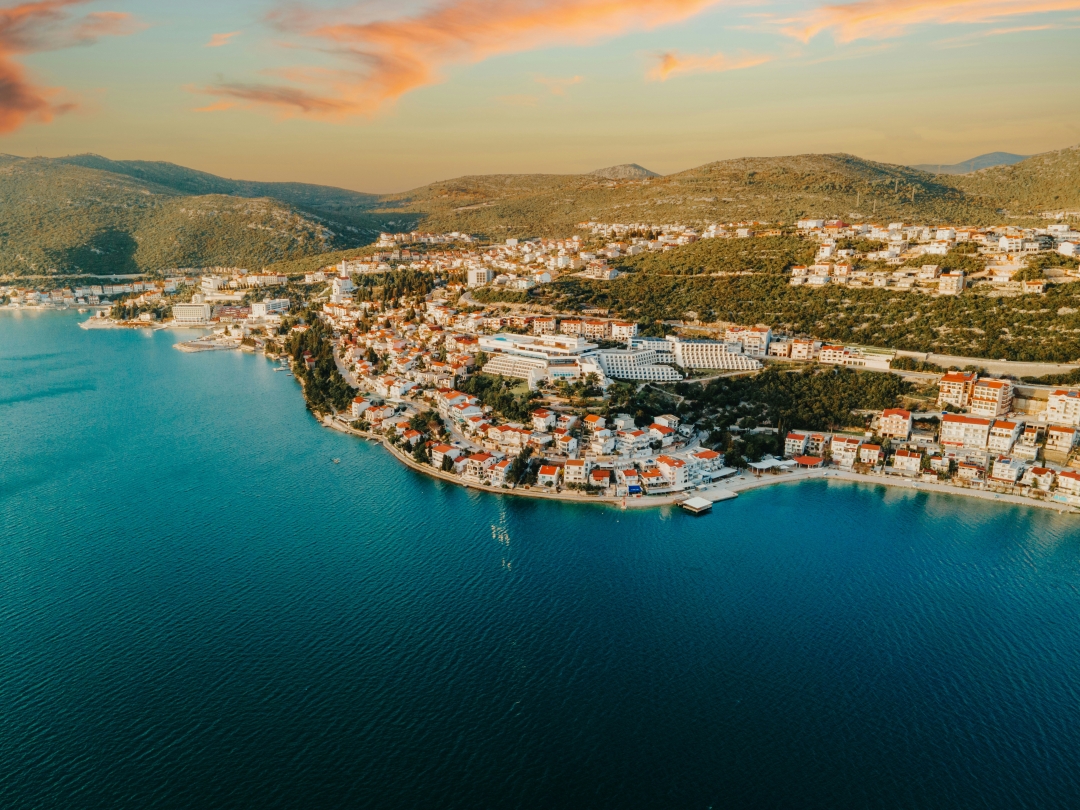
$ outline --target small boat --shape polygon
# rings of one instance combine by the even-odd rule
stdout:
[[[339,464],[340,462],[340,458],[334,458],[332,460],[334,464]]]

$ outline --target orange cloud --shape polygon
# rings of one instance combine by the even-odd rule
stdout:
[[[496,56],[556,45],[583,45],[633,31],[648,30],[689,19],[724,0],[451,0],[415,15],[361,23],[319,21],[311,12],[294,10],[277,14],[273,19],[283,31],[300,32],[346,60],[352,67],[335,75],[332,81],[317,83],[317,92],[284,86],[223,84],[209,90],[222,96],[245,99],[255,104],[285,108],[287,113],[333,118],[355,115],[369,115],[413,90],[443,81],[444,71],[452,65],[476,63]],[[318,98],[320,103],[312,107],[311,98]]]
[[[69,10],[89,0],[40,0],[0,8],[0,134],[15,131],[30,120],[45,123],[75,107],[73,103],[55,103],[51,100],[61,91],[34,85],[16,59],[21,55],[92,43],[102,36],[133,33],[140,26],[130,15],[116,12],[95,12],[73,21]]]
[[[231,40],[242,33],[242,31],[233,31],[235,32],[223,33],[214,33],[211,38],[204,47],[212,48],[221,47],[229,44]]]
[[[884,38],[902,34],[911,26],[926,24],[984,23],[1005,18],[1080,9],[1080,0],[862,0],[858,2],[824,6],[804,16],[786,21],[783,32],[806,43],[822,32],[830,31],[838,42],[845,43],[864,38]]]
[[[772,61],[773,57],[768,55],[747,55],[732,59],[722,53],[707,55],[682,55],[675,52],[667,52],[659,55],[657,63],[648,73],[648,78],[655,81],[665,81],[673,75],[723,72],[744,69],[760,65]]]

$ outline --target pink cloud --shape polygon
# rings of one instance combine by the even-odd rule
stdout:
[[[1080,10],[1080,0],[861,0],[857,2],[822,6],[809,14],[784,21],[783,32],[806,43],[822,32],[830,31],[838,42],[845,43],[864,38],[882,38],[900,35],[913,26],[923,24],[983,23],[1007,18],[1054,12]]]
[[[542,85],[547,88],[552,95],[564,96],[569,87],[582,83],[584,77],[578,76],[567,78],[558,78],[539,76],[535,76],[535,82]]]
[[[278,13],[272,19],[283,31],[298,32],[345,61],[350,66],[329,79],[304,88],[224,83],[208,89],[212,94],[285,109],[285,113],[330,118],[372,114],[411,91],[441,82],[449,66],[480,62],[496,56],[558,45],[585,45],[633,31],[643,31],[688,20],[724,0],[449,0],[420,13],[367,22],[327,21],[304,9]]]
[[[70,10],[85,3],[89,0],[40,0],[0,8],[0,134],[15,131],[30,121],[46,123],[74,108],[74,102],[57,103],[52,100],[62,91],[55,88],[45,88],[34,83],[16,59],[22,55],[68,47],[91,44],[102,36],[131,34],[141,26],[130,15],[117,12],[94,12],[73,21]]]
[[[233,31],[235,32],[223,33],[214,33],[211,38],[204,47],[213,48],[221,47],[230,43],[232,39],[241,34],[243,31]]]
[[[648,73],[648,78],[655,81],[664,81],[673,76],[688,74],[726,72],[754,67],[772,61],[773,57],[768,55],[748,55],[732,58],[722,53],[703,55],[683,55],[676,52],[667,52],[659,55],[657,63]]]

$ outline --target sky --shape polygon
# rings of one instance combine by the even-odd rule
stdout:
[[[583,172],[620,163],[637,163],[665,175],[723,158],[841,151],[894,163],[954,163],[992,150],[1029,154],[1080,144],[1080,38],[1080,0],[588,0],[295,0],[185,0],[184,4],[133,0],[0,0],[0,152],[24,156],[96,153],[113,159],[164,160],[234,178],[321,183],[382,194],[467,174]]]

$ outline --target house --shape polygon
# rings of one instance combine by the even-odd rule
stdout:
[[[1044,418],[1051,423],[1074,427],[1080,427],[1080,391],[1072,389],[1059,389],[1050,394]]]
[[[880,446],[873,444],[863,444],[859,449],[858,463],[876,466],[881,464],[884,459],[884,452]]]
[[[542,486],[554,487],[557,486],[560,474],[560,468],[553,465],[544,465],[540,467],[537,479],[537,483]]]
[[[642,491],[640,477],[634,467],[629,469],[619,470],[616,473],[616,479],[619,484],[626,487],[627,494],[634,495],[640,495]]]
[[[962,480],[970,482],[981,481],[985,475],[984,467],[968,462],[960,461],[957,465],[957,476]]]
[[[816,358],[818,345],[813,340],[795,339],[791,342],[790,357],[794,360],[799,360],[810,361]]]
[[[698,451],[693,452],[690,457],[698,466],[702,471],[707,472],[717,471],[722,468],[724,461],[724,456],[716,451],[707,449],[703,449]]]
[[[597,455],[607,455],[614,451],[616,443],[615,436],[613,432],[605,428],[593,432],[589,446],[589,451]]]
[[[564,480],[567,485],[574,484],[581,485],[585,485],[588,479],[588,475],[591,469],[591,463],[587,460],[572,459],[567,461],[564,467]]]
[[[1052,488],[1055,477],[1054,471],[1050,469],[1042,467],[1031,467],[1026,470],[1021,480],[1021,483],[1032,488],[1047,492]]]
[[[921,470],[922,458],[922,453],[913,450],[901,449],[896,452],[893,456],[893,462],[892,466],[894,470],[903,474],[916,474]]]
[[[489,483],[493,486],[502,486],[507,483],[507,474],[512,463],[510,459],[504,459],[491,466],[489,474]]]
[[[543,409],[538,409],[532,412],[531,417],[534,430],[541,432],[545,432],[555,427],[557,419],[557,415],[553,412]]]
[[[679,418],[670,414],[665,414],[656,417],[653,423],[675,430],[679,428],[680,424]]]
[[[880,436],[906,441],[910,438],[912,426],[912,415],[909,411],[897,408],[883,410],[880,418],[878,432]]]
[[[1020,435],[1024,423],[999,420],[995,420],[990,430],[987,445],[987,449],[991,452],[1005,455],[1009,454]]]
[[[592,469],[589,475],[589,482],[590,486],[605,490],[610,486],[611,482],[612,471],[608,469]]]
[[[939,378],[939,395],[937,401],[938,408],[947,405],[951,405],[957,408],[966,408],[971,400],[971,395],[978,378],[976,372],[951,372]]]
[[[604,418],[595,414],[589,414],[584,417],[583,424],[585,428],[590,431],[594,431],[605,428],[606,422]]]
[[[674,429],[654,422],[649,429],[649,433],[652,440],[660,441],[662,447],[670,446],[674,440],[676,432]]]
[[[964,289],[965,283],[964,273],[960,271],[942,273],[938,281],[938,291],[940,295],[960,295]]]
[[[1013,402],[1013,386],[1011,381],[1007,380],[981,379],[973,386],[971,401],[969,406],[971,414],[987,418],[994,418],[1005,415],[1011,410]]]
[[[354,419],[358,419],[362,418],[364,414],[371,406],[371,404],[361,397],[355,397],[351,405],[351,415]]]
[[[790,458],[796,456],[805,454],[807,450],[808,437],[804,434],[796,433],[790,433],[786,436],[785,443],[784,455]]]
[[[638,327],[637,323],[622,322],[616,321],[611,324],[611,338],[614,340],[628,340],[638,335]]]
[[[554,443],[557,451],[566,455],[572,455],[578,451],[579,444],[577,439],[568,433],[564,433],[556,436]]]
[[[568,414],[560,414],[557,419],[556,422],[557,427],[566,430],[572,430],[579,420],[579,419],[576,415]]]
[[[981,450],[986,448],[991,424],[990,419],[952,414],[946,414],[942,417],[940,436],[940,442],[943,446],[960,448]]]
[[[648,449],[651,439],[650,433],[640,430],[630,430],[616,432],[616,451],[625,455],[631,455]]]
[[[667,491],[671,488],[667,479],[659,469],[654,468],[646,470],[641,473],[641,484],[647,494],[652,494]]]
[[[831,441],[831,436],[827,434],[812,434],[808,436],[806,452],[813,456],[820,456],[824,454]]]
[[[832,439],[830,450],[833,461],[839,466],[843,468],[852,468],[858,459],[858,452],[861,442],[856,438],[837,436]]]
[[[689,487],[689,471],[685,460],[662,455],[656,458],[657,467],[673,490],[681,490]]]
[[[1025,467],[1022,463],[1006,456],[999,456],[993,463],[990,476],[991,480],[998,483],[1002,483],[1010,485],[1015,485],[1020,479],[1023,474]]]
[[[465,475],[481,482],[485,477],[487,472],[497,461],[496,457],[488,453],[478,453],[468,457],[466,461],[466,466]]]
[[[1067,456],[1075,445],[1077,438],[1077,429],[1064,426],[1052,425],[1047,430],[1047,437],[1045,447],[1046,453],[1057,454],[1060,456]]]
[[[1057,474],[1057,486],[1058,490],[1072,496],[1080,496],[1080,472],[1073,470],[1067,470]]]
[[[1030,461],[1036,460],[1038,454],[1039,446],[1044,434],[1043,427],[1036,425],[1027,425],[1023,430],[1013,447],[1012,452],[1015,457]]]
[[[441,469],[445,458],[449,457],[456,460],[463,455],[462,451],[458,448],[445,444],[436,444],[431,449],[431,465],[437,469]]]
[[[532,321],[533,333],[537,335],[550,334],[554,334],[557,329],[557,320],[553,317],[537,317]]]
[[[404,440],[410,447],[414,447],[419,442],[423,435],[419,431],[412,429],[407,429],[402,435]]]

